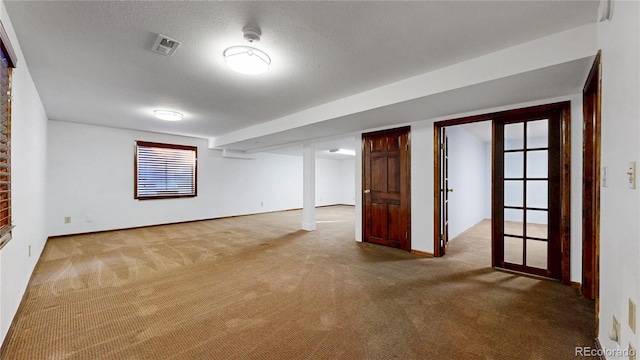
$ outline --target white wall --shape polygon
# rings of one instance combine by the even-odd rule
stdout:
[[[640,158],[640,11],[640,2],[630,2],[616,1],[612,20],[598,24],[598,42],[602,52],[602,104],[601,165],[608,168],[608,187],[601,189],[600,271],[600,286],[599,339],[603,347],[615,350],[616,344],[607,337],[612,326],[612,316],[616,316],[621,324],[621,348],[626,349],[630,341],[636,349],[640,349],[640,331],[633,334],[628,324],[628,301],[630,297],[636,304],[640,304],[640,268],[638,259],[640,258],[640,189],[628,189],[626,170],[629,162],[638,162]]]
[[[221,152],[208,149],[206,140],[55,121],[49,121],[47,226],[49,236],[151,225],[298,208],[302,207],[302,157],[296,156],[261,153],[256,154],[256,160],[222,159]],[[133,157],[135,140],[193,145],[198,147],[198,196],[194,198],[169,199],[140,201],[133,198]],[[71,224],[64,224],[65,216],[71,216]],[[92,217],[92,222],[85,221],[87,216]]]
[[[451,240],[484,218],[484,203],[487,186],[485,180],[486,169],[490,168],[490,164],[485,164],[484,147],[484,142],[460,126],[446,127],[448,139],[448,166],[449,188],[455,190],[449,193],[449,240]]]
[[[353,196],[354,186],[353,188],[355,166],[354,160],[350,159],[341,160],[335,159],[328,159],[316,157],[316,183],[316,188],[315,192],[316,200],[316,206],[324,206],[342,204],[354,204]]]
[[[12,212],[14,225],[13,238],[0,252],[0,343],[3,341],[19,305],[33,270],[46,242],[45,219],[45,193],[47,132],[47,118],[39,96],[33,82],[26,62],[3,3],[0,9],[0,18],[8,34],[11,43],[18,56],[17,68],[13,71],[12,94],[12,140],[11,144],[12,160]],[[29,247],[32,253],[29,257]]]
[[[222,158],[219,151],[207,149],[207,140],[56,121],[50,121],[49,126],[47,223],[49,236],[116,229],[299,208],[302,206],[302,157],[298,156],[264,153],[255,154],[258,159],[250,160]],[[133,153],[135,140],[140,140],[198,146],[198,196],[194,198],[170,199],[141,201],[133,199]],[[353,203],[353,187],[354,161],[316,158],[316,206]],[[71,224],[65,224],[63,219],[71,216]],[[87,216],[93,220],[87,223]]]
[[[341,170],[340,168],[341,175],[340,175],[344,184],[341,188],[342,192],[340,204],[349,205],[355,205],[355,195],[356,187],[354,186],[355,180],[355,159],[346,159],[341,161]]]

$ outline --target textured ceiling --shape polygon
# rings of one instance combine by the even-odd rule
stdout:
[[[5,6],[15,29],[32,76],[50,119],[207,138],[212,138],[253,125],[278,118],[373,88],[594,21],[598,2],[574,1],[548,1],[344,2],[119,2],[6,1]],[[243,44],[242,28],[248,25],[259,27],[264,35],[256,46],[271,55],[272,67],[266,74],[254,77],[234,73],[225,66],[221,52],[229,46]],[[149,51],[157,32],[183,42],[172,57],[165,57]],[[175,123],[161,122],[152,118],[152,111],[159,108],[176,110],[185,114],[184,121]],[[307,131],[302,138],[314,138],[314,132]]]

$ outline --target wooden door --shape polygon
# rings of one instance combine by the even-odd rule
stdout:
[[[408,127],[399,129],[363,134],[363,241],[410,251],[411,247],[410,230],[410,157],[409,136],[410,130]]]
[[[597,300],[599,296],[599,246],[600,200],[600,154],[601,96],[601,76],[600,51],[595,60],[583,90],[583,107],[584,115],[583,138],[583,179],[582,190],[583,198],[582,255],[582,292],[585,298]],[[595,306],[599,306],[598,300]]]
[[[559,109],[545,112],[496,118],[494,123],[493,221],[493,266],[561,280],[562,275],[562,228],[563,168],[563,158],[561,142],[563,129],[562,113]]]

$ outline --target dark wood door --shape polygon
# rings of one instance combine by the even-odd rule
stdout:
[[[409,128],[401,128],[387,131],[363,134],[363,241],[410,251],[411,247],[410,234],[410,197]]]
[[[562,222],[562,173],[563,163],[561,142],[562,130],[562,113],[559,109],[550,111],[499,118],[494,119],[493,228],[493,266],[533,274],[561,280],[562,252],[561,230]]]
[[[441,170],[440,185],[440,197],[441,203],[440,208],[441,214],[440,218],[441,222],[440,231],[440,237],[439,256],[445,256],[449,238],[449,218],[448,214],[449,204],[448,193],[452,190],[449,189],[448,166],[448,139],[445,126],[441,130],[441,135],[440,137],[441,141],[439,145]]]
[[[585,298],[597,300],[599,296],[599,242],[600,204],[600,139],[601,111],[600,107],[601,85],[601,75],[600,52],[595,60],[583,91],[584,124],[583,129],[583,182],[582,186],[583,202],[583,219],[582,233],[583,237],[582,252],[582,292]],[[598,300],[595,306],[599,306]],[[596,321],[598,313],[596,309]]]

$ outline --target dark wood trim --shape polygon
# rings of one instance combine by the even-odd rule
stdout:
[[[575,289],[578,293],[578,294],[582,294],[582,284],[578,282],[571,281],[570,284],[571,287]]]
[[[447,120],[435,122],[434,125],[440,128],[450,126],[492,120],[499,117],[525,116],[525,119],[535,118],[551,110],[562,108],[565,106],[570,106],[570,101],[563,101],[554,103],[533,106],[484,114],[475,115]]]
[[[560,232],[562,248],[561,271],[561,282],[567,285],[571,285],[571,277],[570,279],[571,270],[570,266],[571,260],[571,165],[571,121],[570,102],[562,108],[561,121],[562,130],[561,147],[562,171],[561,176],[562,180],[561,189],[561,232]]]
[[[3,51],[7,56],[8,66],[11,68],[15,68],[17,64],[18,59],[16,54],[12,46],[3,24],[0,21],[0,45]]]
[[[604,354],[605,354],[605,352],[597,336],[594,339],[594,347],[596,350],[596,354],[601,354],[596,356],[599,358],[597,359],[602,360],[607,360]]]
[[[431,258],[435,257],[434,256],[434,254],[427,252],[416,250],[411,250],[411,253],[424,257]]]
[[[595,59],[583,90],[584,131],[583,136],[583,180],[582,184],[583,200],[583,207],[582,211],[583,219],[582,227],[583,235],[582,243],[583,247],[582,259],[583,265],[583,293],[586,298],[592,299],[596,298],[598,283],[597,277],[599,272],[596,263],[599,256],[599,219],[600,177],[600,120],[601,116],[600,53],[599,51]]]
[[[412,243],[411,204],[411,151],[411,130],[410,126],[406,126],[408,127],[402,128],[407,130],[406,141],[406,169],[403,169],[404,175],[407,179],[406,186],[407,190],[403,194],[403,199],[406,203],[406,222],[408,248],[407,250],[410,251],[412,247]]]
[[[494,270],[510,274],[514,274],[540,280],[555,281],[559,282],[558,280],[547,277],[548,276],[534,274],[529,272],[520,271],[515,269],[507,268],[495,267]]]
[[[477,115],[441,121],[434,123],[434,256],[442,256],[439,252],[440,220],[440,192],[439,185],[440,173],[439,148],[441,128],[451,126],[483,121],[489,121],[498,118],[514,118],[512,119],[505,119],[506,123],[539,118],[541,116],[548,116],[549,112],[559,111],[561,118],[562,134],[560,144],[562,153],[560,196],[562,202],[560,230],[560,242],[562,247],[560,276],[559,280],[566,284],[570,284],[570,185],[571,181],[570,166],[570,101],[563,101],[554,103]],[[495,249],[492,243],[492,266],[497,268],[496,259],[500,249]],[[496,203],[501,203],[504,199],[497,199],[492,193],[492,209]],[[496,232],[496,220],[495,213],[492,217],[492,229]],[[492,173],[502,166],[492,161]],[[492,154],[494,154],[498,145],[494,139],[492,143]],[[496,131],[496,127],[493,123],[493,135]],[[492,184],[492,192],[496,193],[493,188]]]
[[[433,252],[434,257],[440,257],[444,255],[440,252],[441,218],[441,209],[442,195],[440,189],[441,174],[440,145],[442,141],[441,136],[441,130],[442,126],[438,126],[438,123],[434,123],[434,140],[433,149],[434,153],[433,157],[434,161],[434,187],[433,191],[434,197],[434,226],[434,232],[433,236],[434,242],[434,247]]]
[[[164,148],[170,149],[187,150],[195,151],[197,154],[197,146],[183,145],[176,144],[160,143],[144,141],[136,140],[136,145],[139,146],[149,147]]]
[[[582,204],[582,293],[584,297],[595,301],[595,333],[598,337],[599,329],[599,285],[600,251],[600,206],[601,170],[601,97],[602,87],[601,80],[602,76],[601,51],[598,51],[595,58],[583,89],[583,135]]]

